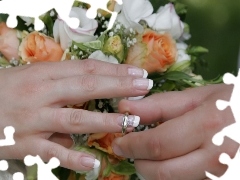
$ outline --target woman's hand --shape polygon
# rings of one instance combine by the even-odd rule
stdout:
[[[81,133],[114,132],[121,132],[121,124],[123,115],[119,114],[106,114],[88,111],[79,109],[63,108],[67,105],[83,103],[93,99],[136,96],[145,95],[151,87],[153,81],[143,78],[144,70],[127,65],[116,65],[94,60],[76,61],[68,61],[53,63],[38,63],[0,70],[0,81],[1,85],[0,90],[1,93],[0,98],[0,130],[0,139],[4,139],[3,129],[8,126],[13,126],[15,130],[14,138],[16,143],[12,146],[0,147],[0,159],[22,159],[27,155],[38,155],[46,162],[53,157],[59,158],[61,166],[75,170],[91,170],[94,166],[95,158],[91,155],[67,149],[72,143],[69,137],[69,133]],[[136,117],[135,121],[140,121]]]
[[[223,145],[219,147],[212,144],[212,137],[225,127],[235,122],[230,107],[223,111],[219,111],[216,107],[216,100],[221,99],[229,101],[233,87],[222,84],[220,85],[214,85],[186,90],[181,92],[170,92],[152,95],[142,100],[134,102],[125,100],[121,101],[119,106],[120,112],[130,112],[130,114],[135,114],[141,116],[141,123],[145,124],[149,124],[157,122],[164,122],[156,128],[141,132],[136,132],[130,133],[121,138],[115,140],[113,144],[113,149],[116,154],[135,159],[135,165],[138,172],[147,180],[158,180],[162,179],[171,180],[188,180],[205,179],[205,170],[218,176],[223,174],[228,167],[220,163],[218,159],[220,154],[224,152],[234,157],[239,146],[240,145],[229,139],[225,138]]]

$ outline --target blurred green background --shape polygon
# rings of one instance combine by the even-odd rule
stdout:
[[[209,53],[204,56],[208,63],[208,68],[198,68],[196,72],[203,75],[204,78],[210,79],[222,74],[229,72],[236,74],[238,70],[238,63],[240,47],[240,0],[178,0],[178,2],[183,3],[188,6],[188,12],[185,20],[190,26],[190,31],[192,38],[188,42],[188,44],[197,45],[203,46],[209,49]],[[153,4],[155,9],[158,9],[159,6],[167,3],[167,0],[150,0]]]

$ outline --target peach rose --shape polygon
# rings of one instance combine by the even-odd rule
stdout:
[[[149,29],[146,29],[143,34],[137,37],[138,41],[136,44],[131,47],[130,47],[126,61],[127,64],[131,64],[145,69],[150,73],[155,72],[163,72],[167,70],[167,68],[174,64],[177,58],[177,51],[176,44],[172,37],[168,34],[167,33],[161,34]]]
[[[4,56],[7,60],[10,60],[14,58],[14,59],[18,59],[19,58],[18,53],[19,43],[20,43],[17,37],[17,30],[9,28],[7,26],[5,22],[1,22],[3,23],[0,23],[0,51]]]
[[[113,157],[117,158],[121,160],[123,159],[125,159],[114,154],[113,150],[112,149],[111,145],[114,139],[118,137],[120,137],[123,135],[120,133],[97,133],[89,136],[88,141],[88,146],[92,147],[93,146],[98,149],[109,154],[115,156]]]
[[[64,53],[60,45],[54,41],[54,39],[38,32],[33,32],[29,34],[28,34],[22,41],[19,48],[19,54],[25,62],[32,62],[51,61],[60,61],[63,54]]]

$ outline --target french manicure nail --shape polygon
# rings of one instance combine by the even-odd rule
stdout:
[[[141,78],[142,79],[134,79],[133,81],[133,85],[136,89],[141,90],[150,90],[153,86],[153,80]]]
[[[128,74],[134,76],[139,77],[146,78],[148,75],[147,71],[145,69],[135,68],[128,68]]]
[[[140,117],[138,116],[133,115],[129,115],[128,118],[128,123],[127,121],[128,126],[133,127],[137,127],[139,125],[140,121]],[[121,116],[118,118],[118,122],[119,126],[123,127],[122,126],[123,120],[123,116]]]
[[[81,164],[86,167],[93,168],[94,169],[99,167],[100,165],[100,161],[96,159],[89,157],[82,157],[81,160]]]
[[[144,98],[144,96],[138,96],[136,97],[128,97],[127,99],[131,101],[140,100]]]

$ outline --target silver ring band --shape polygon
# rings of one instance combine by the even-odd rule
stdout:
[[[125,134],[126,132],[126,130],[128,126],[128,121],[129,121],[128,117],[128,113],[127,113],[123,116],[122,129],[122,134]]]

